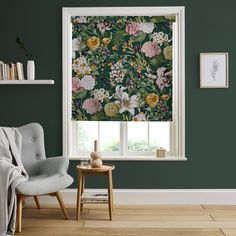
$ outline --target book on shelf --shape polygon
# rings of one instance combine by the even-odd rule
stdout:
[[[9,65],[9,78],[7,79],[12,80],[13,80],[13,72],[12,63],[7,64]]]
[[[14,78],[16,80],[18,80],[18,76],[16,64],[13,64],[13,68]]]
[[[9,62],[11,63],[5,63],[2,61],[0,61],[0,80],[24,80],[24,75],[23,64],[19,62],[15,63]]]
[[[0,80],[3,80],[3,66],[4,64],[1,60],[0,62]]]
[[[17,80],[18,78],[16,67],[16,64],[13,63],[9,63],[9,80]]]
[[[14,76],[14,70],[13,63],[9,63],[9,80],[11,80],[15,79]]]
[[[6,63],[4,63],[3,68],[3,80],[8,80],[9,78],[9,65]]]
[[[24,75],[23,64],[19,62],[17,62],[16,64],[18,79],[20,80],[24,80]]]

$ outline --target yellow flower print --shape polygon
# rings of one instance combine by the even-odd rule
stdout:
[[[100,45],[100,41],[99,38],[98,38],[94,36],[92,37],[87,40],[87,46],[91,49],[95,49]]]
[[[116,45],[114,45],[113,47],[112,45],[112,50],[115,51],[119,50],[118,49]]]
[[[159,100],[159,96],[157,94],[153,93],[149,94],[146,96],[146,101],[149,106],[153,108],[154,107],[156,106]]]
[[[96,64],[92,64],[91,67],[93,71],[96,71],[97,67]]]
[[[83,63],[81,66],[83,69],[87,67],[87,64]]]
[[[78,76],[82,74],[81,73],[79,69],[76,69],[75,72],[76,72]]]
[[[108,38],[103,38],[103,42],[106,46],[107,45],[110,43],[110,39]]]
[[[110,117],[115,117],[118,113],[120,108],[119,104],[117,104],[112,102],[107,104],[106,104],[104,108],[105,114]]]
[[[170,99],[168,98],[170,98],[168,94],[165,94],[161,96],[162,100],[166,101]]]
[[[172,46],[166,46],[168,47],[164,48],[163,53],[165,58],[169,60],[172,60]]]

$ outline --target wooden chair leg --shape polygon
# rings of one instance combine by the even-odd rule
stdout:
[[[41,208],[40,205],[39,200],[37,196],[34,196],[34,198],[37,208],[40,209]]]
[[[22,206],[23,202],[26,197],[23,195],[17,195],[17,214],[16,219],[17,223],[16,232],[19,232],[20,234],[22,227]]]
[[[55,195],[56,196],[62,210],[66,220],[69,220],[69,216],[66,209],[60,193],[61,192],[56,192]]]

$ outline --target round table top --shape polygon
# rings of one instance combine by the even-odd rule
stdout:
[[[76,166],[77,170],[83,171],[96,172],[106,172],[104,171],[114,170],[115,168],[115,166],[111,164],[104,164],[100,167],[96,167],[96,168],[89,165],[88,166],[84,166],[78,165]]]

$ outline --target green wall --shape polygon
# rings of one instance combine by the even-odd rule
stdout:
[[[181,162],[154,162],[148,161],[130,162],[114,162],[116,169],[114,173],[114,188],[121,188],[236,188],[236,140],[235,136],[236,130],[235,122],[236,118],[235,104],[236,98],[235,78],[236,74],[236,48],[235,15],[236,2],[232,0],[223,1],[207,0],[203,1],[189,0],[119,0],[114,1],[106,0],[101,1],[95,0],[52,0],[48,1],[16,0],[1,0],[0,9],[0,60],[7,61],[24,61],[23,53],[17,49],[15,41],[16,36],[23,38],[34,57],[36,64],[36,79],[55,79],[55,86],[0,86],[0,126],[19,126],[31,122],[40,122],[45,129],[45,141],[48,156],[61,155],[62,151],[62,7],[98,6],[186,6],[186,155],[189,161]],[[225,51],[230,53],[230,68],[229,73],[230,89],[199,89],[199,53],[208,51]],[[102,179],[88,181],[91,187],[103,186]],[[71,161],[69,173],[76,177],[75,167],[78,161]]]

